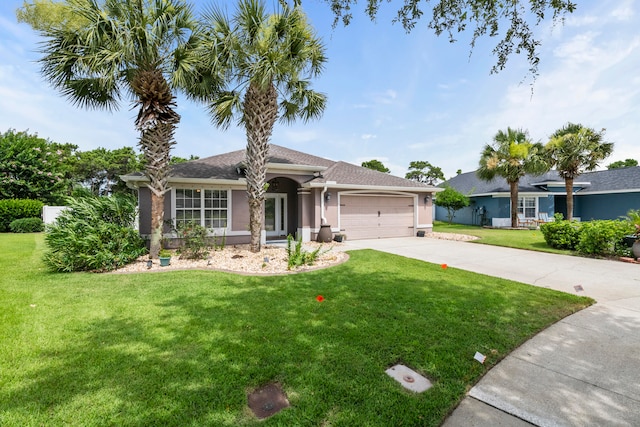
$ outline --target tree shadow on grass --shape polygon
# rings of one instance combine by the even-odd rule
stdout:
[[[4,406],[15,413],[32,413],[39,422],[74,424],[78,415],[94,424],[145,425],[253,425],[259,422],[248,413],[245,396],[253,389],[275,380],[281,383],[293,406],[260,424],[310,426],[332,423],[347,425],[437,425],[485,371],[535,331],[586,304],[579,298],[528,286],[373,251],[351,252],[351,261],[336,267],[297,275],[254,277],[205,272],[166,273],[169,280],[158,279],[157,293],[140,300],[136,310],[116,311],[78,326],[60,346],[43,350],[40,364],[25,376],[20,384],[0,393]],[[433,388],[419,396],[406,392],[383,373],[386,368],[398,362],[407,364],[435,381]],[[472,360],[475,351],[483,351],[490,357],[484,366]],[[530,315],[543,309],[545,316]]]

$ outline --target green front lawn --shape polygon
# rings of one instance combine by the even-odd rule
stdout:
[[[574,253],[572,251],[557,249],[549,247],[545,241],[542,232],[539,230],[519,229],[515,230],[511,229],[484,228],[479,226],[475,226],[459,224],[450,224],[446,222],[438,221],[434,221],[434,226],[433,231],[437,232],[465,234],[479,237],[481,239],[472,242],[477,243],[515,248],[570,255]]]
[[[41,263],[43,235],[0,234],[0,338],[0,424],[6,426],[77,425],[273,426],[340,426],[439,425],[469,389],[492,366],[522,342],[550,324],[592,303],[589,299],[368,250],[352,252],[349,262],[332,268],[295,275],[254,277],[214,272],[189,271],[124,275],[114,274],[54,274],[46,272]],[[263,422],[254,419],[247,407],[247,392],[272,381],[280,382],[292,406]],[[403,389],[383,371],[395,363],[403,363],[428,376],[434,383],[432,390],[416,395]],[[476,350],[488,356],[484,366],[473,359]]]

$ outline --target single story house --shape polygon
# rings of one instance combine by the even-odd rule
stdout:
[[[321,228],[330,227],[332,234],[344,234],[349,239],[362,239],[415,236],[418,230],[430,231],[432,227],[433,195],[442,189],[339,161],[335,161],[271,144],[268,152],[266,180],[269,184],[265,195],[262,241],[285,239],[287,235],[301,236],[303,241],[315,240]],[[217,236],[225,236],[227,244],[249,243],[249,215],[244,163],[245,149],[232,152],[173,165],[168,182],[171,189],[165,196],[165,220],[176,223],[195,221],[208,228]],[[121,177],[129,187],[138,189],[140,218],[139,229],[143,236],[150,234],[150,191],[147,187],[148,179],[142,174],[138,173]],[[170,228],[165,228],[165,237],[171,237]]]
[[[631,209],[640,209],[640,166],[583,173],[574,180],[574,206],[573,217],[584,221],[602,219],[616,219],[625,215]],[[489,225],[497,227],[510,227],[510,194],[509,186],[505,179],[498,177],[488,182],[480,180],[475,171],[457,175],[444,183],[471,197],[471,206],[456,212],[453,222],[472,225]],[[526,175],[519,182],[518,214],[524,214],[526,219],[535,220],[540,219],[540,214],[547,214],[548,218],[559,212],[566,218],[567,214],[565,181],[553,170],[538,176]],[[446,209],[436,207],[436,219],[446,220]]]

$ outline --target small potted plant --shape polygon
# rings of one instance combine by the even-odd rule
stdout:
[[[161,268],[162,267],[171,265],[170,264],[171,256],[171,252],[165,249],[161,249],[159,253],[159,258]]]
[[[632,243],[631,247],[633,255],[636,259],[640,258],[640,210],[630,210],[627,214],[627,218],[630,223],[634,226],[635,230],[634,234],[625,237],[625,239],[628,243]]]

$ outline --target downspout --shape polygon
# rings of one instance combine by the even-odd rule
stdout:
[[[324,203],[325,199],[325,194],[327,190],[327,186],[325,185],[321,193],[321,225],[324,224],[326,224],[325,209]]]

